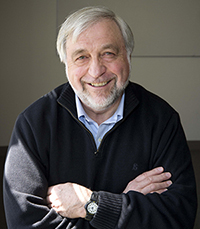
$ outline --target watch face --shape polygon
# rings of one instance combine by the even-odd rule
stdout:
[[[90,214],[95,214],[97,211],[98,205],[94,202],[92,202],[88,204],[87,209]]]

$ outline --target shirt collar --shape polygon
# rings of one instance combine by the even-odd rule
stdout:
[[[115,123],[122,119],[123,117],[124,105],[125,97],[125,93],[123,93],[120,103],[115,113],[113,113],[115,114],[103,123],[113,123],[113,122]],[[89,122],[94,122],[87,114],[84,109],[82,105],[80,100],[76,94],[75,95],[75,99],[77,111],[78,118],[81,122],[82,119],[85,119]]]

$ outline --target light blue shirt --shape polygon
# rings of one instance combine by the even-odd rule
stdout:
[[[124,103],[125,97],[125,92],[122,97],[119,105],[115,113],[110,118],[99,125],[88,116],[83,108],[83,107],[77,95],[75,97],[76,105],[77,109],[78,119],[89,129],[93,136],[97,147],[98,148],[105,134],[119,121],[123,118]]]

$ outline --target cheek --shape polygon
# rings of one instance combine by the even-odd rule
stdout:
[[[84,75],[84,71],[85,72],[82,68],[76,67],[69,67],[68,70],[68,77],[71,82],[73,81],[74,82],[78,83]]]
[[[111,68],[109,68],[111,72],[112,72],[117,76],[117,80],[120,81],[126,81],[129,75],[129,64],[126,62],[120,62],[115,64],[111,66],[109,67]]]
[[[81,91],[83,90],[82,79],[84,77],[85,71],[84,69],[76,66],[77,67],[72,67],[68,68],[68,78],[70,82],[74,89],[78,90],[76,91]]]

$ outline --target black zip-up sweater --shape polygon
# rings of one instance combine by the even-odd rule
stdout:
[[[5,211],[8,225],[8,229],[19,229],[40,228],[45,229],[78,228],[87,229],[91,228],[104,229],[122,228],[133,229],[192,229],[194,222],[197,206],[195,180],[189,151],[177,112],[173,109],[163,100],[136,84],[130,82],[125,92],[124,118],[115,125],[104,137],[98,149],[91,133],[77,118],[74,93],[68,83],[57,88],[37,101],[19,115],[14,128],[5,165],[4,184],[4,195]],[[54,185],[67,182],[74,182],[99,192],[100,198],[98,211],[93,220],[89,222],[83,219],[69,219],[61,217],[54,210],[47,207],[45,200],[48,187]],[[155,193],[144,195],[138,192],[131,191],[126,194],[121,194],[128,183],[140,174],[159,166],[163,166],[165,170],[171,172],[173,183],[168,190],[162,194]]]

